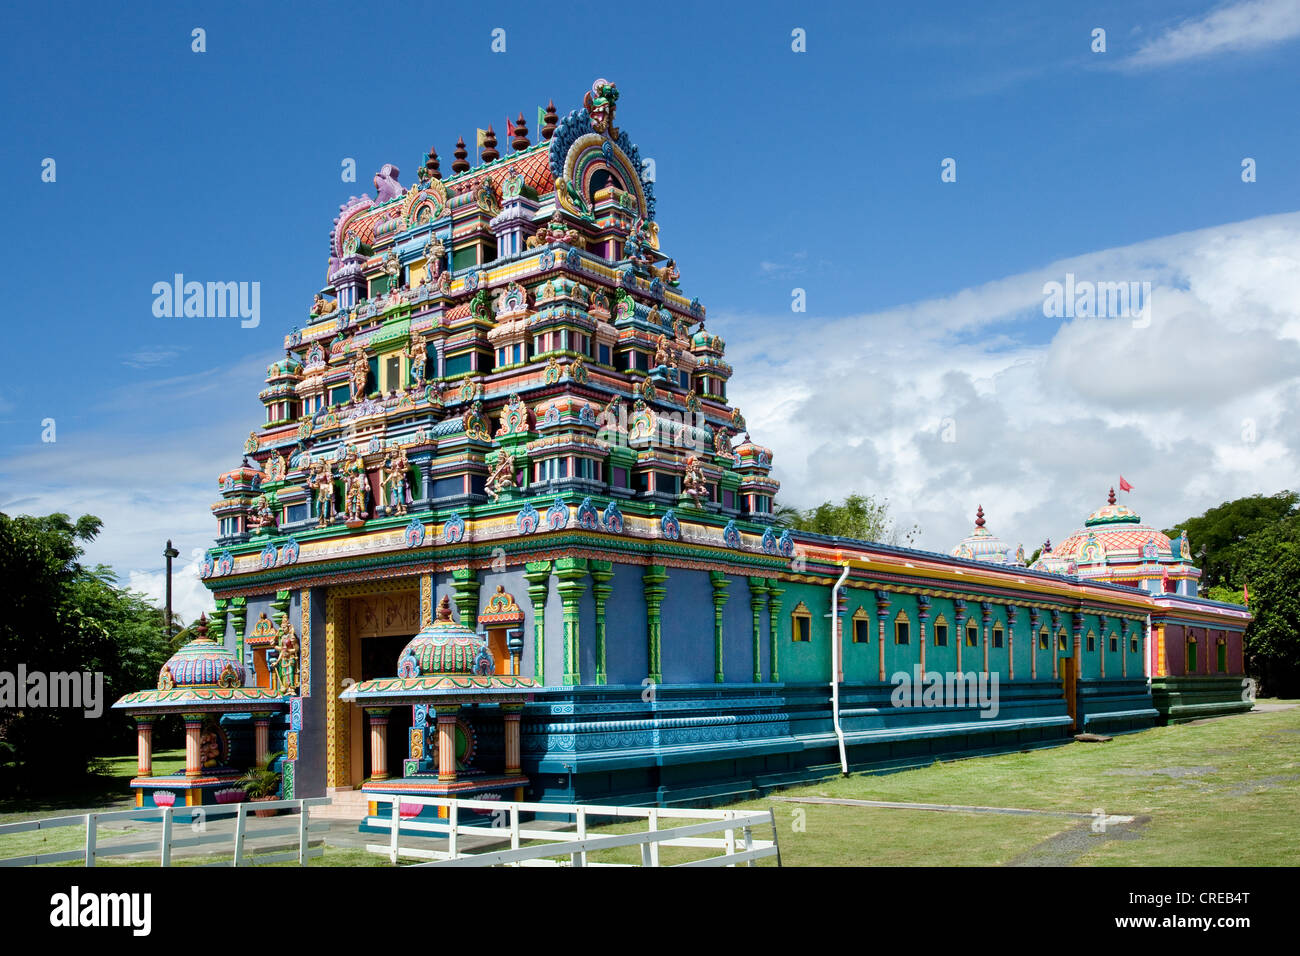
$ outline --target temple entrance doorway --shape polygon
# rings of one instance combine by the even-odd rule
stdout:
[[[1076,659],[1072,657],[1065,657],[1060,659],[1060,675],[1062,680],[1067,709],[1073,723],[1072,725],[1075,732],[1079,731],[1079,721],[1077,697],[1077,678]]]
[[[348,604],[350,658],[356,671],[348,675],[358,682],[370,679],[396,677],[399,657],[404,647],[420,629],[418,592],[411,591],[366,595],[350,598]],[[366,713],[361,706],[353,706],[349,715],[350,739],[349,782],[355,790],[372,775],[371,735]],[[400,778],[409,743],[412,711],[408,706],[389,710],[386,734],[385,762],[389,778]]]

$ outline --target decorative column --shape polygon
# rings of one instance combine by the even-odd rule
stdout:
[[[1014,630],[1018,614],[1018,607],[1014,605],[1007,605],[1007,638],[1008,660],[1008,679],[1013,681],[1015,677],[1014,658]]]
[[[183,718],[185,727],[185,748],[186,752],[185,775],[191,778],[200,776],[202,771],[200,751],[200,739],[204,718],[204,714],[184,714]]]
[[[564,656],[562,682],[568,686],[581,683],[579,654],[580,638],[580,600],[586,589],[588,567],[586,559],[574,558],[560,558],[555,564],[558,581],[557,589],[561,597],[563,608],[563,638]]]
[[[649,668],[648,678],[653,685],[662,684],[661,635],[661,604],[666,592],[667,573],[665,566],[647,565],[643,573],[643,587],[647,610],[648,654]]]
[[[922,594],[917,595],[919,640],[920,644],[919,661],[923,680],[926,673],[926,624],[929,618],[930,610],[930,596]]]
[[[957,673],[962,673],[962,657],[965,640],[965,623],[967,615],[967,608],[965,600],[957,598],[954,602],[955,640],[956,652],[956,669]]]
[[[723,612],[728,596],[729,582],[726,573],[719,571],[709,571],[713,591],[714,621],[714,683],[724,683],[723,650]]]
[[[517,775],[521,773],[520,747],[520,737],[522,704],[502,705],[504,725],[505,771],[506,775]]]
[[[434,619],[434,595],[433,578],[431,574],[426,573],[419,576],[419,596],[420,620],[422,628],[431,626]]]
[[[1105,669],[1108,650],[1108,636],[1106,632],[1108,620],[1107,616],[1103,614],[1098,616],[1100,663],[1100,677],[1105,678],[1106,674]]]
[[[254,721],[255,757],[255,765],[260,768],[265,767],[269,753],[269,737],[270,715],[266,713],[258,713],[251,715]]]
[[[244,645],[244,636],[247,610],[245,597],[236,597],[231,600],[228,616],[234,630],[236,641],[235,651],[237,661],[245,662]],[[224,643],[224,634],[222,639]]]
[[[1031,679],[1037,680],[1037,670],[1036,665],[1039,640],[1040,610],[1036,607],[1029,607],[1031,638]]]
[[[875,590],[876,604],[876,613],[878,621],[878,639],[879,681],[886,682],[885,645],[886,625],[891,603],[889,592],[882,590]]]
[[[1132,623],[1128,618],[1121,619],[1121,666],[1122,670],[1121,674],[1122,678],[1127,676],[1127,657],[1129,652],[1130,640],[1130,630]]]
[[[764,577],[748,577],[753,624],[753,683],[761,683],[761,615],[766,605],[767,589]]]
[[[770,672],[769,681],[774,682],[780,682],[779,667],[779,620],[781,608],[781,596],[784,592],[777,579],[770,578],[766,580],[769,598],[768,606],[770,625],[770,640],[769,644],[770,658]]]
[[[540,684],[545,684],[544,655],[544,639],[545,629],[544,610],[549,590],[549,582],[551,571],[550,561],[536,561],[525,563],[525,576],[529,582],[528,591],[532,606],[534,630],[534,652],[535,678]]]
[[[208,637],[220,643],[224,643],[227,616],[229,603],[227,599],[217,599],[215,603],[216,607],[208,619]]]
[[[1051,651],[1052,666],[1052,676],[1054,680],[1059,679],[1059,647],[1060,611],[1057,609],[1052,609],[1051,614],[1051,632],[1049,642],[1049,647]]]
[[[452,570],[452,585],[459,614],[460,623],[472,630],[476,628],[478,601],[481,584],[474,569],[466,567]]]
[[[987,674],[989,670],[989,658],[991,634],[992,603],[984,600],[981,604],[981,619],[983,635],[983,673]]]
[[[1082,613],[1075,612],[1072,616],[1071,626],[1072,634],[1072,656],[1075,662],[1074,677],[1076,681],[1080,676],[1079,672],[1082,659],[1081,644],[1084,620]]]
[[[457,719],[460,708],[459,704],[437,706],[435,709],[437,718],[437,735],[438,779],[440,783],[454,783],[457,777],[456,764],[456,731]]]
[[[592,588],[595,610],[595,641],[596,663],[595,684],[602,685],[607,684],[606,657],[606,626],[605,605],[613,590],[610,581],[613,576],[613,565],[611,561],[589,559],[588,566],[592,581]]]
[[[275,597],[271,603],[273,610],[272,620],[278,627],[280,615],[288,613],[291,603],[291,590],[278,590]]]
[[[152,777],[152,735],[153,717],[136,717],[138,744],[138,756],[137,777]]]
[[[380,781],[388,778],[388,773],[386,756],[387,742],[387,728],[389,717],[389,711],[386,707],[381,709],[366,709],[370,731],[371,757],[371,781]]]

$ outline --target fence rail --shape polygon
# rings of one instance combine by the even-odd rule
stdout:
[[[328,829],[328,824],[311,824],[309,807],[330,803],[328,797],[195,807],[155,807],[64,816],[0,825],[0,838],[21,833],[72,827],[85,827],[84,849],[18,856],[0,859],[0,867],[44,865],[81,860],[87,868],[95,866],[100,858],[147,852],[157,852],[160,866],[171,866],[172,850],[227,843],[232,851],[232,859],[200,864],[206,866],[244,866],[296,860],[304,866],[310,858],[322,856],[323,847],[311,845],[311,836]],[[126,843],[108,842],[100,832],[100,825],[136,822],[161,825],[159,833],[150,840],[135,834],[128,835]],[[249,829],[247,822],[249,810],[283,810],[298,818],[292,825]],[[246,845],[250,835],[259,840],[275,837],[297,837],[298,849],[273,853],[255,853]],[[234,833],[208,833],[207,823],[234,817]],[[180,836],[175,831],[175,823],[188,824],[196,835]]]
[[[640,847],[641,866],[660,866],[661,846],[723,851],[719,854],[677,864],[684,867],[753,865],[756,860],[772,857],[781,865],[774,812],[706,809],[670,809],[424,797],[390,793],[369,793],[368,798],[376,802],[393,801],[390,815],[372,818],[370,824],[390,832],[387,844],[366,844],[368,852],[386,854],[394,865],[403,857],[428,861],[415,865],[482,866],[604,866],[635,865],[588,861],[588,854],[627,847]],[[641,832],[588,835],[592,818],[645,819],[648,828]],[[498,841],[509,840],[509,849],[470,852],[463,848],[461,836],[496,836]],[[543,829],[525,826],[521,814],[571,817],[573,828]],[[402,817],[402,805],[446,808],[446,822]],[[402,835],[446,837],[446,849],[401,845]],[[493,826],[461,822],[461,809],[490,811],[493,815]],[[702,821],[661,829],[663,819]],[[756,840],[754,830],[770,827],[772,840]],[[522,846],[523,841],[540,841],[533,846]]]

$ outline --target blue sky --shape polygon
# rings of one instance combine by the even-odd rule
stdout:
[[[330,219],[388,161],[408,184],[431,143],[449,171],[455,139],[523,112],[534,137],[536,108],[551,97],[564,114],[599,75],[619,84],[618,123],[656,164],[660,236],[734,356],[733,392],[758,440],[773,445],[786,499],[802,505],[857,489],[890,497],[900,518],[921,523],[924,547],[948,549],[981,499],[993,527],[1028,547],[1071,531],[1124,469],[1152,522],[1170,523],[1234,495],[1295,485],[1296,449],[1279,427],[1297,401],[1296,308],[1300,149],[1293,97],[1300,86],[1300,3],[1269,0],[1190,2],[1048,4],[667,4],[637,15],[606,4],[464,6],[317,4],[171,4],[116,11],[97,4],[42,4],[8,12],[3,78],[2,220],[9,234],[5,375],[0,381],[0,510],[97,512],[109,522],[91,554],[152,591],[154,557],[169,534],[187,555],[210,540],[216,474],[237,462],[243,436],[261,420],[261,375],[323,281]],[[1099,279],[1151,279],[1170,305],[1144,337],[1121,325],[1042,318],[1040,285],[1073,262]],[[178,272],[193,280],[260,282],[261,321],[155,318],[151,287]],[[959,439],[940,449],[930,434],[951,418]],[[1245,451],[1209,440],[1246,431],[1256,429]],[[957,182],[939,182],[943,158],[957,160]],[[356,159],[359,183],[340,181],[343,159]],[[792,289],[807,291],[807,313],[790,312]],[[1241,182],[1242,158],[1257,161],[1257,182]],[[492,29],[506,30],[506,53],[491,52]],[[193,28],[206,30],[206,53],[191,52]],[[57,442],[40,441],[45,418],[56,419]],[[806,30],[806,53],[791,51],[793,29]],[[1096,27],[1106,30],[1106,53],[1090,51]],[[56,160],[56,182],[41,182],[44,158]],[[1266,374],[1239,374],[1263,360]]]

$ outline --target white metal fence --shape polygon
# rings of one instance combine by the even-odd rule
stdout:
[[[579,866],[636,865],[587,860],[590,853],[639,846],[641,866],[660,866],[660,848],[671,847],[718,850],[722,853],[675,864],[679,866],[752,866],[756,860],[773,856],[780,863],[774,812],[718,809],[671,809],[425,797],[368,792],[368,799],[379,802],[393,801],[390,815],[370,818],[369,824],[389,830],[387,844],[366,844],[369,852],[386,854],[394,865],[403,857],[428,860],[418,865],[489,866]],[[590,835],[593,820],[645,819],[646,831]],[[437,820],[402,816],[403,807],[446,807],[446,818]],[[446,837],[446,849],[401,845],[402,836]],[[462,821],[462,809],[490,812],[492,825]],[[521,814],[556,818],[554,827],[525,826]],[[700,821],[662,829],[664,819]],[[482,843],[498,844],[509,840],[509,849],[482,848]],[[755,830],[771,831],[772,840],[755,839]],[[477,853],[465,847],[466,841],[481,845]],[[524,841],[539,841],[524,847]]]
[[[27,866],[79,861],[92,868],[100,858],[146,853],[157,854],[160,866],[171,866],[173,850],[212,845],[222,853],[221,843],[231,852],[231,859],[199,864],[205,866],[245,866],[297,860],[301,866],[324,852],[320,845],[311,846],[311,836],[328,829],[328,824],[311,824],[309,807],[329,803],[328,797],[191,807],[155,807],[122,811],[109,811],[50,818],[0,825],[0,838],[21,833],[72,827],[85,827],[84,848],[0,859],[0,866]],[[247,844],[250,838],[260,841],[286,837],[295,838],[298,844],[296,851],[258,852]],[[102,836],[99,828],[136,822],[160,827],[151,838],[135,833]],[[278,816],[264,824],[249,825],[250,810],[277,810],[287,812],[288,816]],[[234,819],[234,828],[211,825]],[[191,836],[178,828],[188,826]]]

